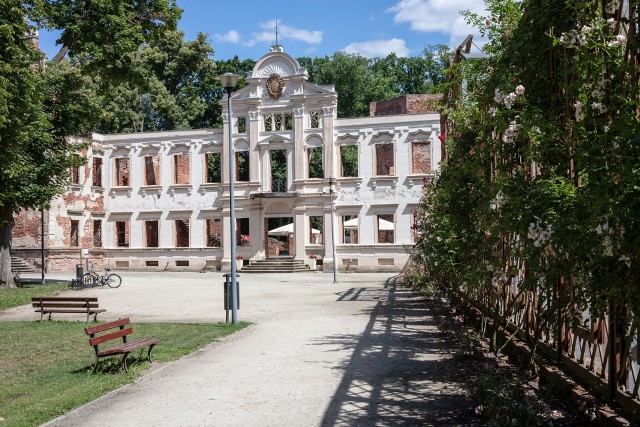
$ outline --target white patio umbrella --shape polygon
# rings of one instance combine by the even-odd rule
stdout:
[[[394,231],[394,224],[391,222],[380,218],[378,228],[382,231]],[[358,229],[358,218],[356,217],[344,222],[343,227],[346,229]]]
[[[272,230],[268,231],[268,235],[280,236],[284,236],[295,233],[294,232],[294,224],[290,223]],[[312,233],[315,234],[320,234],[320,231],[316,229],[312,228]]]

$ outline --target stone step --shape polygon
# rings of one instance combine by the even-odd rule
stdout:
[[[15,272],[22,273],[33,273],[38,271],[32,266],[25,261],[20,258],[11,255],[11,270]]]

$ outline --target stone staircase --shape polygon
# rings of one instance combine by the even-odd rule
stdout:
[[[242,267],[241,273],[289,273],[310,271],[309,266],[305,264],[302,260],[297,260],[292,257],[287,257],[282,256],[278,257],[270,257],[263,260],[257,260],[253,261],[248,265]]]
[[[32,266],[20,258],[11,255],[11,269],[13,272],[24,273],[33,273],[38,271]]]

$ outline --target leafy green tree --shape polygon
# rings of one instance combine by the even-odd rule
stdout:
[[[81,134],[91,127],[96,117],[90,76],[124,81],[136,74],[130,72],[130,52],[137,50],[144,41],[160,39],[167,28],[174,29],[181,12],[172,0],[117,0],[73,1],[35,0],[27,2],[8,0],[0,3],[0,143],[2,155],[0,159],[0,279],[5,286],[13,286],[10,263],[11,235],[13,224],[13,214],[21,209],[39,208],[47,205],[51,199],[63,191],[69,179],[69,168],[80,165],[80,156],[75,155],[83,146],[68,142],[67,136]],[[26,22],[31,22],[37,27],[63,30],[60,40],[63,46],[60,53],[46,68],[41,65],[42,54],[36,50],[31,40],[24,36],[35,29]],[[76,67],[64,63],[65,54],[76,63]]]

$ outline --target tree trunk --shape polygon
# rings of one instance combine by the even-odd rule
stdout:
[[[14,225],[13,212],[10,208],[0,206],[0,287],[15,287],[11,270],[11,255],[12,229]]]

